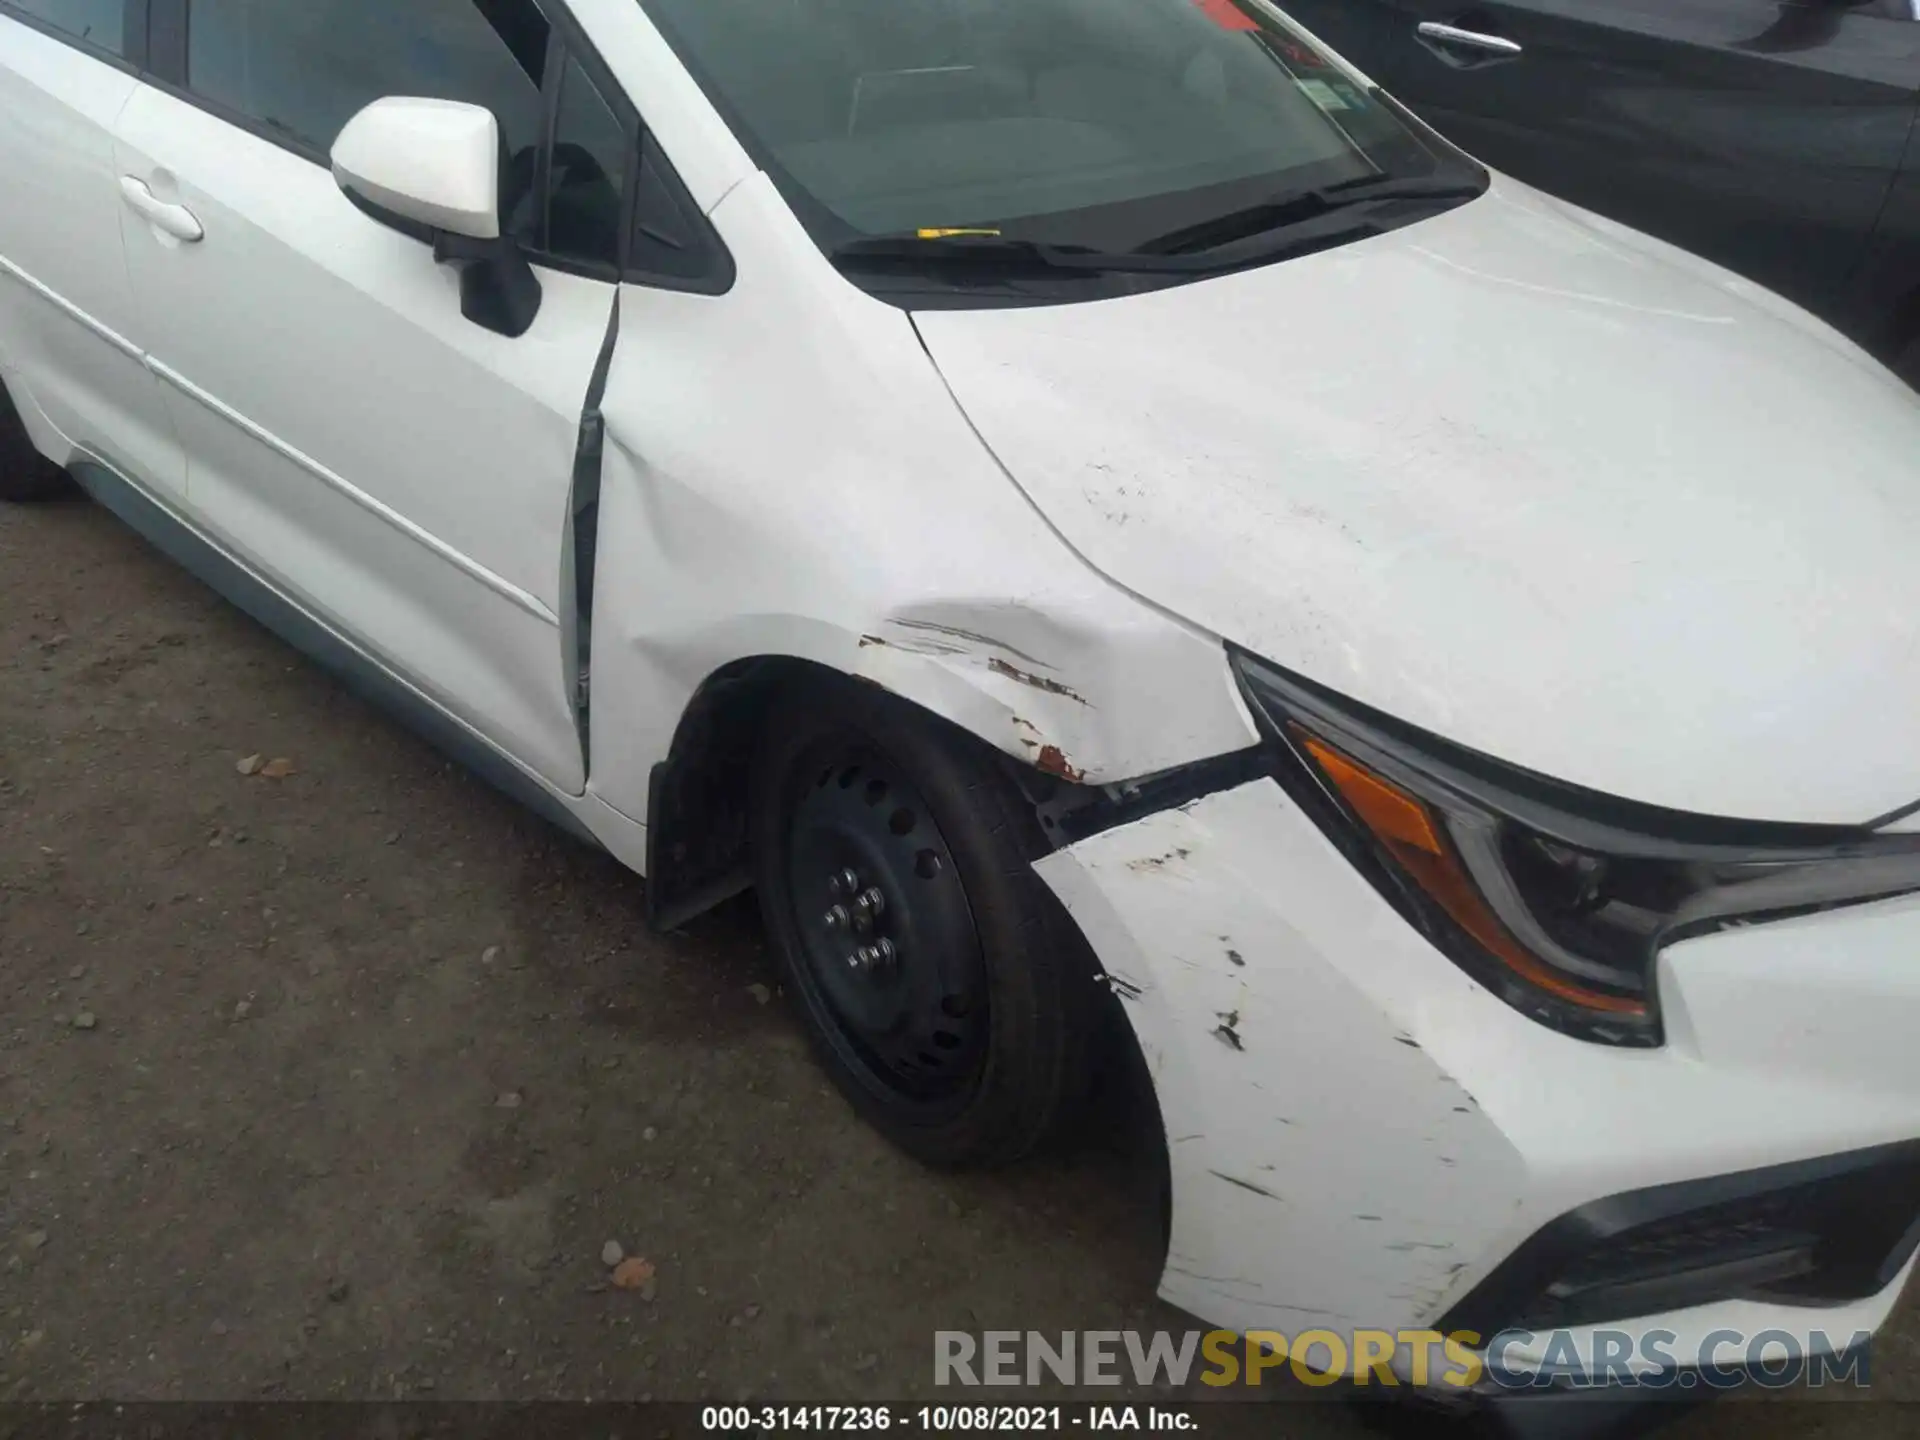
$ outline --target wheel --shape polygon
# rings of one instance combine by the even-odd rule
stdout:
[[[899,1146],[929,1163],[949,1166],[1003,1164],[1029,1152],[1064,1126],[1086,1089],[1100,996],[1089,951],[1060,906],[1029,866],[1045,846],[1030,808],[984,746],[882,691],[827,681],[800,686],[775,707],[754,773],[753,863],[760,902],[772,946],[822,1062],[859,1112]]]
[[[69,484],[65,472],[41,455],[34,447],[4,385],[0,383],[0,501],[21,502],[45,498],[59,493]]]

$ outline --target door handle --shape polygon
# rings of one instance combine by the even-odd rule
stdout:
[[[123,197],[128,206],[164,233],[187,244],[204,239],[204,227],[186,206],[165,202],[156,197],[146,183],[132,176],[122,176],[120,183]]]
[[[1422,38],[1462,48],[1479,50],[1492,55],[1511,57],[1520,55],[1523,49],[1519,44],[1503,37],[1465,29],[1438,22],[1422,22],[1417,27],[1417,34]]]

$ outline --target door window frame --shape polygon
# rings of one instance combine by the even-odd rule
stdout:
[[[716,295],[731,289],[736,271],[729,251],[688,192],[649,128],[563,0],[538,0],[538,7],[552,27],[541,81],[542,129],[535,165],[535,184],[544,197],[550,189],[551,161],[558,121],[561,84],[571,59],[584,72],[623,130],[626,139],[618,261],[612,265],[552,255],[526,246],[527,259],[539,268],[615,283],[632,283],[656,289]],[[305,139],[277,129],[233,107],[192,91],[188,84],[188,38],[192,0],[127,0],[129,50],[137,30],[141,54],[139,62],[122,65],[161,91],[330,172],[330,157]],[[682,226],[695,240],[704,263],[696,276],[681,276],[649,270],[631,261],[636,237],[647,218],[639,213],[641,164],[644,156],[656,166]],[[67,36],[70,41],[111,61],[114,57]],[[0,12],[15,13],[10,0],[0,0]]]
[[[138,76],[143,73],[147,59],[147,40],[149,33],[148,0],[122,0],[123,28],[121,51],[115,52],[74,34],[8,0],[0,0],[0,14],[124,72]]]

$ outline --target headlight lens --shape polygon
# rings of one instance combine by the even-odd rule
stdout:
[[[1853,827],[1759,824],[1664,811],[1583,791],[1489,759],[1356,706],[1246,654],[1234,653],[1235,669],[1279,759],[1282,781],[1391,902],[1448,955],[1509,1004],[1550,1026],[1586,1040],[1633,1047],[1661,1043],[1654,963],[1666,943],[1717,929],[1920,890],[1920,836],[1881,836]]]

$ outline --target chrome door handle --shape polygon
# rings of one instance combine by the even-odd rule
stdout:
[[[128,206],[164,233],[187,244],[204,239],[204,227],[186,206],[165,202],[156,197],[146,183],[132,176],[122,176],[120,183],[123,197]]]
[[[1503,37],[1464,29],[1438,22],[1422,22],[1417,27],[1417,34],[1422,38],[1460,47],[1480,50],[1495,55],[1510,57],[1521,55],[1522,46]]]

